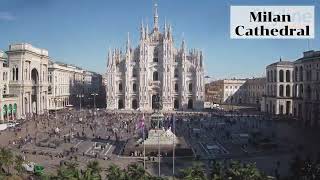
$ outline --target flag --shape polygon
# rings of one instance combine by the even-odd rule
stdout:
[[[143,115],[140,119],[136,125],[136,130],[142,130],[144,128],[145,124],[144,120],[145,121],[144,113]]]
[[[173,120],[174,122],[174,116],[172,114],[171,116],[169,124],[169,128],[170,126],[172,130],[173,127],[173,122],[174,124]]]

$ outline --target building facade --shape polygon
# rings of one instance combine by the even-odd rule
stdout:
[[[10,89],[10,93],[15,94],[18,98],[18,103],[17,105],[19,113],[22,117],[32,114],[43,114],[47,109],[48,82],[48,62],[49,58],[47,50],[34,47],[32,45],[25,43],[15,44],[9,46],[9,49],[6,53],[8,57],[9,68],[11,76],[9,82]]]
[[[63,109],[67,107],[80,107],[80,101],[82,107],[93,107],[94,99],[93,94],[96,94],[98,100],[100,96],[100,89],[102,85],[101,75],[96,73],[85,70],[76,66],[63,63],[50,61],[48,71],[49,69],[48,78],[49,83],[48,90],[48,110],[58,110]]]
[[[215,91],[210,93],[215,95],[211,98],[209,99],[212,99],[212,102],[220,104],[241,104],[244,97],[244,92],[241,88],[241,87],[246,81],[242,79],[226,79],[222,80],[218,80],[210,83],[211,84],[208,88],[210,87],[211,91]]]
[[[282,61],[280,58],[280,61],[267,66],[266,71],[267,79],[264,100],[264,104],[262,108],[263,111],[273,114],[281,114],[292,115],[292,98],[293,80],[292,75],[293,77],[293,72],[294,66],[292,62],[288,61]]]
[[[306,125],[315,126],[319,126],[320,116],[320,51],[308,51],[303,53],[303,57],[295,61],[294,64],[293,83],[294,81],[293,90],[293,115],[299,119],[301,119]]]
[[[320,110],[320,51],[308,51],[303,53],[303,57],[293,62],[285,62],[281,61],[267,66],[267,81],[265,94],[265,103],[262,107],[262,111],[274,114],[282,114],[291,115],[308,125],[315,126],[319,126]]]
[[[198,110],[203,109],[204,103],[204,79],[203,56],[201,51],[193,49],[188,51],[184,39],[180,48],[175,48],[171,26],[165,23],[162,32],[160,32],[157,5],[154,6],[154,25],[150,32],[148,25],[141,24],[140,33],[140,39],[139,46],[135,48],[131,48],[130,40],[128,35],[125,52],[123,54],[119,49],[109,50],[106,77],[107,82],[106,87],[106,97],[107,109],[130,109],[151,110],[155,108],[155,103],[159,97],[162,104],[162,110],[179,110],[194,109]]]
[[[10,94],[10,88],[9,84],[10,78],[10,71],[7,59],[4,52],[0,50],[0,123],[12,121],[18,118],[20,118],[20,115],[18,111],[18,99],[16,95],[12,94]]]
[[[254,105],[260,108],[261,107],[262,99],[262,98],[265,93],[266,78],[264,77],[260,77],[262,78],[257,78],[247,79],[245,83],[241,87],[244,91],[244,97],[242,102],[243,104]]]
[[[205,102],[207,102],[211,104],[221,104],[222,102],[222,98],[223,92],[222,94],[223,89],[220,82],[222,81],[213,81],[208,83],[205,86]]]
[[[51,61],[48,55],[48,50],[37,48],[27,43],[22,43],[18,44],[13,44],[9,46],[9,50],[5,52],[0,51],[0,123],[6,122],[41,114],[47,113],[50,110],[60,110],[68,106],[78,106],[82,102],[84,107],[93,107],[93,93],[98,97],[94,97],[100,100],[99,95],[100,91],[103,98],[106,94],[101,90],[102,82],[102,75],[89,71],[85,70],[75,66]]]
[[[262,77],[261,78],[243,79],[229,79],[213,81],[207,84],[205,89],[206,95],[206,101],[215,104],[229,104],[244,105],[255,106],[259,108],[261,107],[262,98],[265,92],[265,88],[266,78]]]
[[[51,61],[50,60],[48,71],[49,71],[48,76],[48,80],[49,84],[48,89],[48,110],[57,110],[65,108],[68,105],[70,105],[70,101],[71,91],[73,79],[73,73],[77,72],[76,71],[76,69],[65,64],[59,63],[55,63]]]

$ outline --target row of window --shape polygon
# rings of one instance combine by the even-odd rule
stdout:
[[[7,81],[8,79],[8,73],[7,72],[3,72],[3,76],[2,77],[3,81]]]
[[[291,82],[291,72],[290,70],[286,70],[285,73],[285,78],[284,75],[284,70],[279,70],[279,82],[285,82],[283,81],[290,82]],[[276,82],[278,81],[277,76],[277,71],[275,70],[269,70],[271,71],[267,71],[267,82]]]
[[[301,65],[298,69],[298,67],[295,67],[294,74],[294,78],[295,82],[304,81],[304,80],[309,81],[315,80],[316,81],[320,81],[320,71],[307,70],[303,70],[303,68]],[[291,82],[291,72],[290,70],[286,70],[285,73],[285,78],[284,75],[284,70],[280,70],[279,73],[279,82]],[[271,71],[267,71],[267,81],[270,82],[277,82],[277,75],[276,70],[269,70]]]
[[[233,86],[235,87],[231,86],[226,86],[225,89],[231,89],[235,88],[233,89],[238,89],[238,86]]]
[[[120,84],[119,82],[118,87],[119,92],[122,92],[123,90],[123,86],[121,82]],[[138,84],[134,83],[132,85],[133,92],[136,92],[137,90],[137,85]],[[175,83],[174,86],[175,92],[178,92],[179,91],[179,87],[178,83]],[[188,88],[189,92],[192,92],[193,91],[193,87],[192,83],[189,83]]]
[[[153,79],[154,81],[158,81],[159,79],[159,73],[156,71],[154,71],[153,74]],[[178,69],[175,69],[174,74],[174,78],[179,78],[179,73]],[[132,77],[137,77],[137,71],[138,70],[134,69],[132,71]]]
[[[138,107],[138,101],[135,99],[134,98],[131,102],[131,108],[133,109],[137,109]],[[124,103],[123,99],[119,99],[118,102],[118,109],[124,109]],[[180,108],[180,104],[178,99],[174,99],[174,109],[178,109]],[[193,100],[191,99],[188,100],[187,108],[189,109],[193,109]],[[154,101],[152,101],[152,107],[153,109],[157,108],[156,106],[156,102]]]

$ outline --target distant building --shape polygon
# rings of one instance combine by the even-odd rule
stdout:
[[[49,102],[48,110],[57,110],[65,108],[68,106],[74,106],[79,107],[81,102],[82,107],[86,107],[88,106],[93,107],[93,99],[92,94],[98,94],[99,97],[99,93],[102,86],[101,75],[93,72],[87,71],[76,66],[58,62],[54,62],[50,61],[49,66],[49,77],[48,75],[49,82],[48,93]]]
[[[260,107],[260,104],[262,100],[262,96],[264,92],[266,78],[253,78],[251,79],[230,79],[220,80],[214,81],[206,85],[205,93],[206,101],[207,102],[222,104],[237,104],[242,105],[240,104],[252,105]]]
[[[244,92],[244,97],[242,102],[243,104],[254,105],[260,108],[262,102],[262,98],[265,93],[266,78],[264,77],[260,78],[257,78],[247,79],[245,83],[241,86],[241,90],[242,88]]]
[[[222,101],[222,94],[223,89],[221,85],[220,87],[219,81],[213,81],[211,82],[206,84],[205,87],[205,102],[209,102],[215,104],[221,103]]]
[[[240,79],[227,79],[225,80],[218,80],[210,83],[208,87],[208,98],[210,98],[214,103],[225,104],[240,104],[242,103],[243,95],[244,94],[240,89],[240,87],[244,84],[246,80]],[[213,97],[210,97],[210,94],[213,94]]]
[[[51,110],[57,110],[65,108],[68,105],[72,105],[71,100],[72,102],[71,97],[78,93],[80,94],[80,88],[78,92],[77,88],[82,87],[77,85],[82,83],[83,70],[80,69],[74,66],[69,65],[62,63],[57,63],[50,61],[48,71],[49,69],[48,79],[49,83],[48,90],[48,109]],[[81,77],[79,78],[76,77]]]

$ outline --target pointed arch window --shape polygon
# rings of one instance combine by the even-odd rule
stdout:
[[[284,71],[282,70],[279,71],[279,76],[280,82],[284,82]]]
[[[153,71],[153,81],[158,81],[159,80],[158,73],[156,70],[154,73]]]
[[[158,54],[159,56],[158,50],[156,47],[153,52],[153,62],[158,62]]]
[[[174,73],[174,77],[177,78],[179,77],[179,72],[177,68],[175,68]]]

